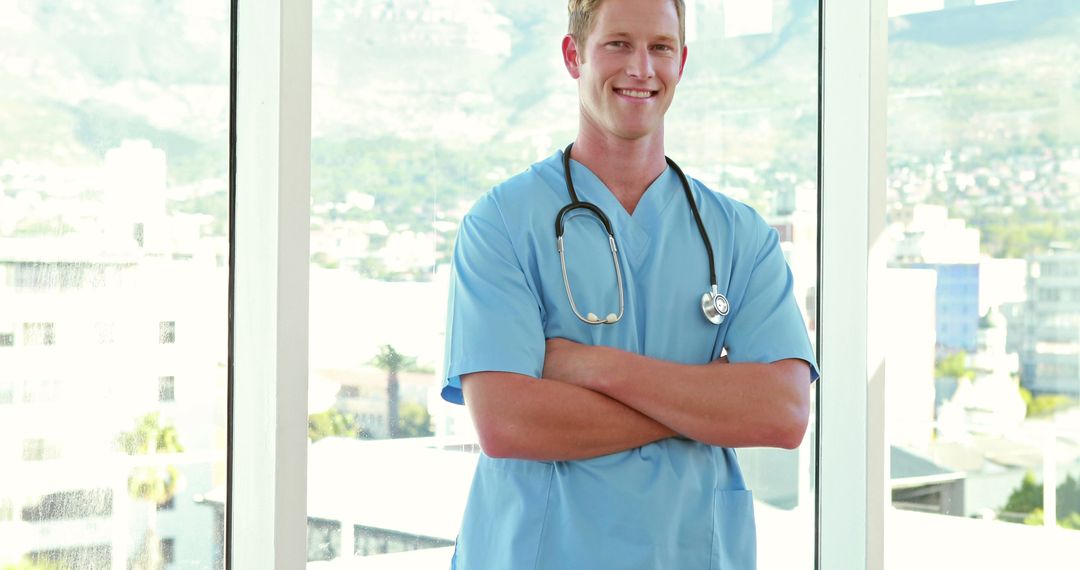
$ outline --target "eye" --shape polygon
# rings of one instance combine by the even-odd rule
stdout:
[[[626,41],[620,40],[615,40],[608,42],[607,46],[619,48],[625,47],[629,45]]]
[[[668,52],[672,52],[675,50],[672,46],[665,44],[659,44],[652,47],[654,51]]]

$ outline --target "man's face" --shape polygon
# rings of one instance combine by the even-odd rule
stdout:
[[[564,60],[572,76],[578,80],[582,114],[586,127],[623,139],[634,140],[662,132],[664,114],[670,105],[685,62],[686,49],[680,45],[678,16],[673,0],[604,0],[595,16],[595,26],[582,47],[569,38],[564,40]]]

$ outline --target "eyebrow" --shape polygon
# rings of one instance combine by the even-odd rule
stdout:
[[[659,42],[678,43],[678,40],[674,37],[666,34],[663,34],[652,37],[649,41],[653,42]],[[624,32],[610,32],[612,33],[605,34],[604,37],[611,38],[627,38],[631,37],[631,34]]]

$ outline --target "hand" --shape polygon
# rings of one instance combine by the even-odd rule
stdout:
[[[543,377],[564,382],[588,389],[597,390],[598,383],[609,379],[614,374],[617,352],[609,348],[586,345],[561,338],[553,338],[546,341],[546,348]]]

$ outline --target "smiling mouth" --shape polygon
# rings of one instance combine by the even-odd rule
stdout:
[[[636,99],[647,99],[655,96],[659,92],[657,91],[630,89],[624,89],[616,88],[614,90],[617,94]]]

